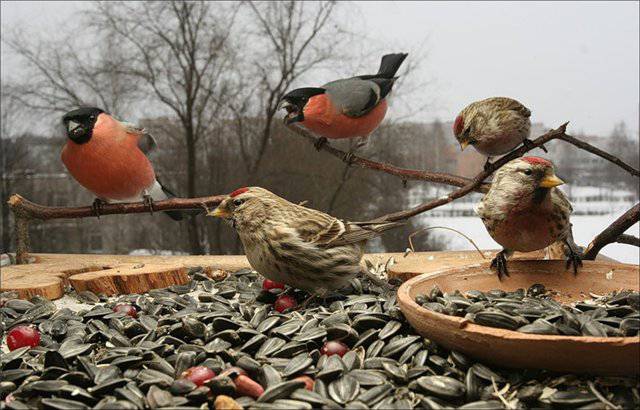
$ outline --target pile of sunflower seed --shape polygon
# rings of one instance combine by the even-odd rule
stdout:
[[[553,299],[554,293],[540,284],[534,284],[528,290],[520,289],[510,292],[497,289],[486,292],[470,290],[463,293],[457,290],[450,294],[443,292],[435,285],[429,293],[416,296],[415,301],[423,307],[438,313],[462,317],[474,323],[486,326],[501,328],[532,334],[578,336],[614,337],[637,336],[640,328],[640,293],[629,290],[625,290],[602,296],[592,294],[590,299],[568,305],[563,305]]]
[[[633,378],[604,378],[556,374],[540,371],[490,368],[458,352],[445,350],[431,341],[416,334],[401,314],[393,291],[380,288],[364,280],[354,279],[349,287],[325,300],[298,310],[280,313],[273,309],[272,302],[281,290],[262,291],[260,277],[249,269],[212,280],[199,267],[190,271],[190,284],[151,291],[145,294],[105,298],[86,292],[75,295],[82,303],[91,303],[90,308],[74,311],[38,297],[29,301],[19,300],[8,294],[0,295],[4,300],[0,318],[3,333],[18,324],[33,324],[41,331],[41,345],[31,348],[24,347],[1,355],[0,409],[44,408],[49,409],[133,409],[156,408],[202,409],[213,408],[216,396],[231,396],[244,409],[360,409],[463,408],[467,409],[565,407],[598,408],[631,408],[640,405],[638,380]],[[266,391],[254,399],[238,393],[232,377],[219,374],[232,366],[241,368]],[[197,365],[209,367],[218,375],[200,387],[179,377],[184,370]],[[340,340],[350,348],[347,354],[327,356],[319,352],[326,340]],[[113,305],[127,302],[138,309],[138,318],[112,312]],[[295,378],[306,374],[315,381],[312,390],[305,389],[305,383]],[[292,292],[301,301],[306,296]]]

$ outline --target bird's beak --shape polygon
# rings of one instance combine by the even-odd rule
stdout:
[[[550,174],[552,175],[545,175],[545,177],[540,181],[539,186],[543,188],[550,188],[564,184],[565,182],[554,174]]]
[[[69,121],[67,127],[68,132],[72,132],[73,131],[80,126],[80,124],[76,122],[72,121]]]
[[[460,142],[461,151],[465,151],[463,150],[471,143],[467,140]]]
[[[222,209],[219,207],[218,207],[213,211],[208,214],[215,217],[224,218],[230,218],[232,215],[228,212],[227,211]]]

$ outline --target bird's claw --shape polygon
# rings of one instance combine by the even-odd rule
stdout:
[[[144,195],[143,197],[143,201],[144,205],[148,208],[151,215],[153,215],[154,211],[153,204],[153,200],[151,196],[149,195]]]
[[[348,152],[344,154],[343,159],[343,160],[348,166],[352,165],[354,159],[354,155],[352,152]]]
[[[328,139],[325,137],[319,137],[321,138],[317,138],[313,145],[317,151],[320,151],[322,147],[328,143]]]
[[[571,265],[573,268],[574,277],[578,272],[578,268],[583,266],[582,257],[581,252],[573,249],[573,247],[568,244],[567,245],[566,260],[566,264],[565,269],[569,269]]]
[[[492,261],[490,266],[492,269],[496,269],[497,274],[500,281],[501,281],[503,276],[510,276],[508,272],[507,265],[507,261],[503,251],[500,251]]]
[[[99,198],[95,198],[92,204],[92,208],[93,212],[98,219],[100,218],[100,214],[105,202]]]
[[[483,167],[483,168],[485,172],[489,172],[492,165],[492,164],[488,158],[485,163]]]

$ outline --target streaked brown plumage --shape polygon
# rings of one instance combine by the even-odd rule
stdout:
[[[232,222],[242,242],[248,259],[252,267],[266,278],[320,295],[324,294],[329,290],[338,289],[348,284],[349,280],[359,273],[369,274],[361,264],[366,241],[379,235],[385,231],[402,224],[397,223],[370,223],[344,222],[325,213],[292,203],[260,187],[250,187],[236,190],[218,206],[212,215],[225,218]]]
[[[488,192],[477,207],[477,211],[492,238],[504,248],[491,263],[498,268],[498,275],[507,274],[506,260],[514,251],[527,252],[542,249],[558,241],[564,242],[567,255],[573,264],[576,272],[579,264],[579,250],[571,238],[571,224],[569,219],[572,208],[565,194],[555,186],[565,183],[555,175],[552,162],[538,157],[524,157],[510,161],[498,170]]]
[[[480,153],[488,157],[496,156],[505,154],[516,148],[521,143],[526,142],[530,134],[531,123],[529,118],[531,114],[530,110],[516,100],[505,97],[493,97],[472,103],[462,110],[455,120],[453,130],[456,138],[464,151],[467,145],[471,145]]]

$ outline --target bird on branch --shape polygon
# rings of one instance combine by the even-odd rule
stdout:
[[[530,156],[512,160],[498,170],[488,192],[478,205],[476,210],[492,238],[504,248],[493,260],[491,266],[496,269],[499,278],[508,274],[506,258],[512,255],[514,251],[529,252],[545,248],[556,242],[562,242],[567,258],[567,267],[572,264],[575,274],[581,264],[581,250],[573,241],[571,230],[570,215],[573,209],[567,197],[557,186],[565,182],[555,175],[553,164],[546,159]]]
[[[380,235],[385,231],[403,225],[402,223],[349,222],[340,220],[325,213],[292,203],[261,187],[245,187],[232,192],[210,215],[222,218],[230,222],[236,230],[244,247],[247,258],[252,267],[266,278],[276,282],[283,283],[321,297],[329,291],[345,287],[352,278],[362,273],[378,285],[385,284],[378,278],[373,276],[361,262],[366,241]]]
[[[120,122],[98,107],[82,107],[65,114],[62,119],[68,139],[61,155],[62,161],[69,172],[81,185],[97,196],[92,206],[96,216],[100,216],[100,208],[105,203],[127,203],[143,201],[153,213],[153,202],[175,197],[172,192],[158,181],[148,155],[157,148],[156,140],[143,129],[128,123]],[[185,211],[165,211],[173,220],[181,220],[185,216]]]
[[[363,146],[369,136],[380,124],[384,118],[388,107],[386,98],[390,93],[397,78],[396,73],[408,54],[404,53],[383,55],[378,73],[370,75],[363,75],[332,81],[318,88],[310,87],[295,89],[284,95],[278,107],[287,111],[284,121],[286,125],[298,123],[320,137],[316,143],[317,150],[330,139],[361,138],[356,148]]]
[[[481,154],[487,157],[485,165],[485,171],[490,163],[491,157],[506,154],[516,148],[521,142],[525,145],[532,145],[529,139],[531,124],[530,117],[531,113],[529,109],[516,100],[505,97],[493,97],[471,103],[459,113],[454,122],[453,129],[454,135],[463,151],[470,144]],[[540,147],[546,152],[546,148]]]

